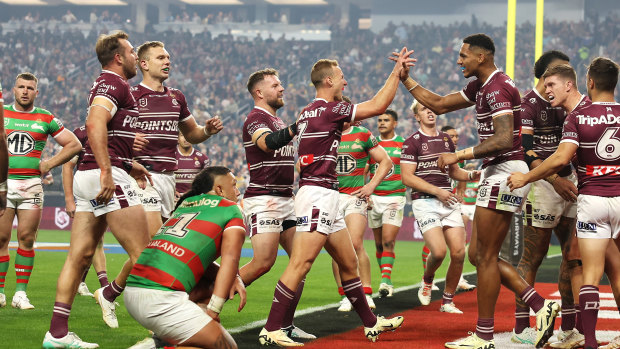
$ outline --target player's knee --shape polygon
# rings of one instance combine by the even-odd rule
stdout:
[[[450,250],[450,257],[453,262],[457,262],[462,263],[464,262],[465,255],[465,251],[464,248],[460,248],[458,249],[454,249]]]
[[[582,265],[582,261],[579,259],[572,259],[567,261],[567,266],[569,270],[571,270],[575,268],[583,266]]]
[[[357,253],[364,251],[364,246],[363,241],[360,237],[360,239],[353,239],[352,241],[354,249],[356,252]]]
[[[446,248],[444,247],[439,247],[431,250],[430,257],[435,260],[439,260],[443,261],[445,259],[447,252]]]
[[[390,240],[388,241],[384,241],[383,244],[383,248],[390,251],[394,251],[393,250],[395,246],[395,240]]]
[[[35,235],[33,234],[26,234],[28,235],[21,236],[18,241],[19,241],[20,248],[21,247],[30,250],[33,248],[35,241]]]

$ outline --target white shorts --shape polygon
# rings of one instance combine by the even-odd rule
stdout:
[[[309,232],[316,231],[328,235],[332,233],[347,228],[343,217],[338,215],[339,195],[338,191],[311,185],[305,185],[299,189],[295,199],[295,208],[297,231]]]
[[[570,218],[575,218],[577,213],[577,204],[563,199],[554,189],[553,185],[544,180],[539,180],[531,184],[531,189],[527,197],[523,218],[524,225],[542,228],[555,228],[558,224],[562,216]],[[567,179],[577,185],[577,177],[572,173]]]
[[[269,233],[280,233],[289,228],[294,227],[296,223],[296,219],[294,207],[294,201],[292,197],[285,197],[265,195],[243,198],[243,212],[245,219],[245,223],[249,230],[250,238],[256,234]]]
[[[368,213],[368,225],[371,229],[380,228],[384,224],[390,224],[399,227],[401,226],[403,218],[403,213],[406,200],[405,196],[385,196],[371,195],[372,204],[372,208]]]
[[[361,199],[356,196],[343,193],[339,193],[339,216],[345,217],[351,214],[360,214],[366,217],[367,215],[367,208],[368,206],[366,200]]]
[[[36,177],[32,178],[19,180],[15,179],[7,179],[7,208],[25,210],[42,209],[44,200],[44,194],[40,177]]]
[[[620,231],[620,197],[604,197],[579,194],[577,201],[577,237],[581,238],[612,239],[618,238]]]
[[[473,221],[475,210],[476,205],[475,204],[469,205],[461,204],[460,206],[461,214],[467,217],[471,221]]]
[[[438,227],[464,227],[463,221],[461,216],[460,203],[449,207],[444,204],[439,200],[435,198],[427,198],[425,199],[417,199],[412,201],[412,210],[420,229],[423,234],[430,229]]]
[[[73,186],[74,195],[76,202],[76,212],[91,212],[97,217],[107,213],[128,207],[139,205],[141,204],[134,186],[135,181],[131,178],[127,172],[122,169],[116,167],[112,167],[112,174],[116,189],[112,199],[106,204],[97,204],[96,197],[101,187],[100,185],[101,169],[94,169],[76,172],[74,177]]]
[[[492,209],[517,213],[521,212],[522,206],[530,189],[530,184],[511,192],[507,184],[507,179],[512,172],[517,172],[528,173],[529,169],[524,161],[518,160],[511,160],[495,165],[488,166],[483,170],[477,196],[476,206],[479,206]]]
[[[169,218],[174,208],[175,202],[175,178],[173,173],[168,174],[159,172],[151,172],[153,183],[153,186],[147,181],[146,187],[144,190],[140,188],[135,180],[134,181],[139,198],[146,212],[160,212],[162,217]]]
[[[198,305],[189,300],[189,296],[186,292],[180,291],[168,291],[129,286],[123,291],[125,306],[129,314],[139,323],[144,327],[152,331],[159,337],[174,344],[183,343],[193,336],[198,332],[212,320]]]

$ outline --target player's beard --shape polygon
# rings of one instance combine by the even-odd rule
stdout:
[[[277,110],[282,107],[284,106],[284,102],[282,98],[277,98],[267,102],[267,104],[275,110]]]
[[[19,105],[23,110],[29,110],[33,107],[34,101],[34,99],[29,102],[28,104],[24,104],[17,98],[15,98],[15,103]]]
[[[128,80],[136,76],[137,72],[137,68],[135,64],[132,65],[128,63],[127,64],[128,60],[125,60],[122,67],[123,71],[124,74],[127,80]]]

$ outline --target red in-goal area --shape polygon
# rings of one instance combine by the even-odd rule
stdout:
[[[413,348],[445,348],[443,343],[467,336],[469,331],[474,331],[477,319],[476,295],[477,291],[458,294],[454,298],[455,304],[465,314],[450,314],[438,312],[442,300],[435,301],[427,306],[414,308],[395,315],[402,315],[406,318],[402,327],[394,332],[382,333],[377,343],[370,343],[364,336],[362,327],[346,332],[318,339],[305,345],[307,349],[320,348],[356,349],[372,347],[376,349]],[[510,344],[508,333],[514,328],[514,294],[502,286],[496,307],[495,318],[495,340],[497,348],[523,348],[528,346]],[[601,285],[600,290],[603,295],[601,299],[601,309],[597,325],[597,338],[606,342],[615,336],[620,334],[620,317],[613,298],[609,299],[611,290],[609,286]],[[560,300],[557,291],[557,284],[537,283],[535,288],[544,298]],[[560,327],[562,319],[558,318],[555,325],[556,330]],[[532,315],[530,321],[533,326],[535,319]],[[598,334],[605,332],[603,336]]]

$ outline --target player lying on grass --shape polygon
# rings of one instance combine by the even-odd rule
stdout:
[[[245,235],[245,228],[241,212],[236,203],[239,194],[234,176],[227,167],[213,166],[205,169],[194,179],[191,190],[181,197],[171,217],[160,229],[140,256],[127,281],[124,297],[126,308],[133,318],[163,340],[180,347],[217,348],[238,348],[228,332],[219,324],[219,314],[226,300],[238,290],[241,296],[240,311],[245,304],[245,290],[237,274],[241,250]],[[219,267],[213,262],[221,256],[221,263]]]

